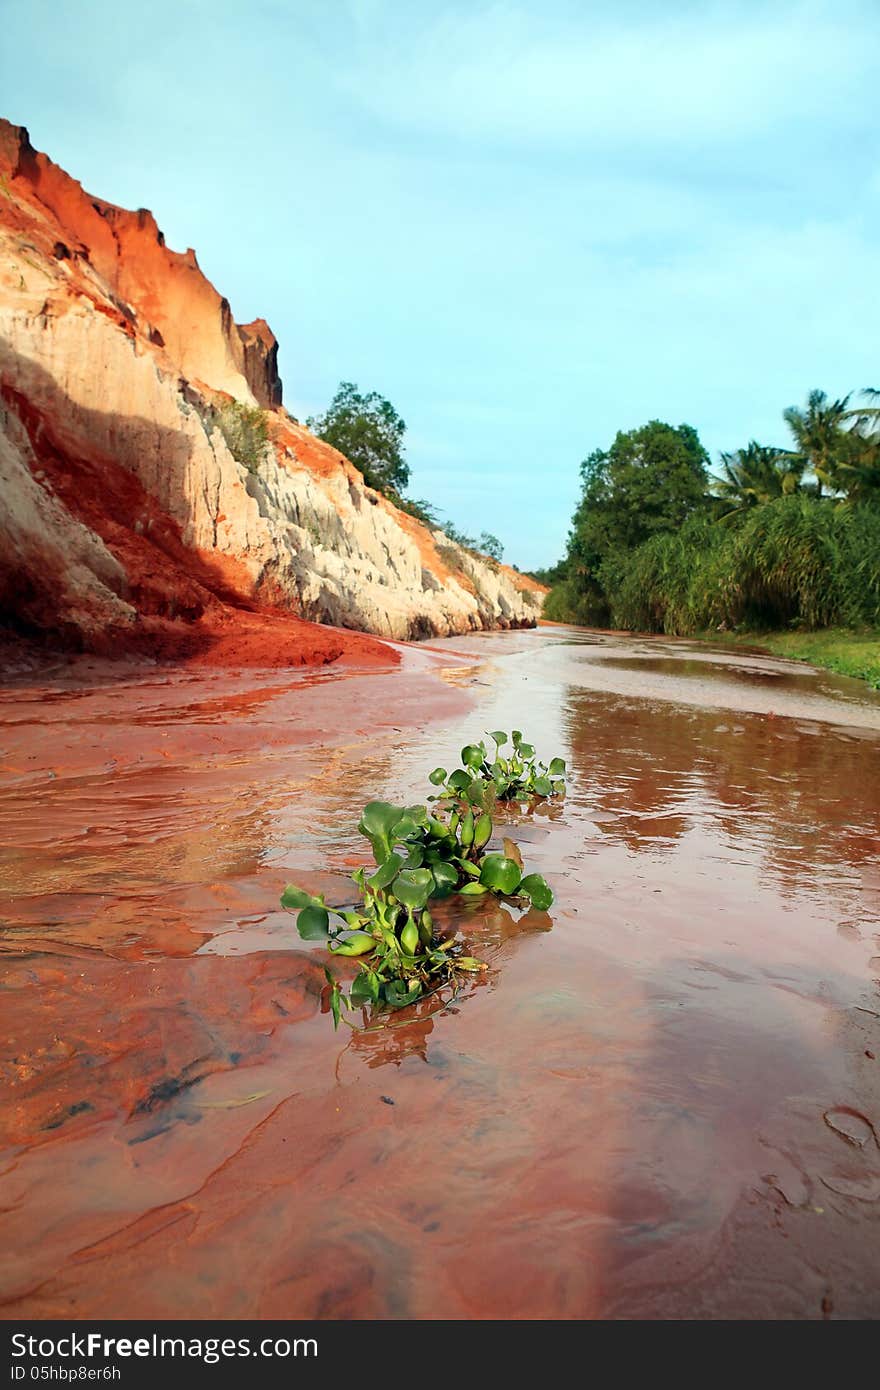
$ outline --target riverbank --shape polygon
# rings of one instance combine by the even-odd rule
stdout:
[[[865,681],[872,687],[880,689],[880,631],[854,631],[836,628],[822,630],[801,632],[743,633],[702,633],[700,639],[716,643],[727,644],[738,647],[761,648],[777,656],[804,662],[843,675]]]

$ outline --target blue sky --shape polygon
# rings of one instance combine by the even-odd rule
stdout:
[[[280,339],[286,406],[301,418],[323,407],[342,377],[387,395],[407,420],[412,494],[430,499],[464,529],[496,531],[510,560],[527,569],[560,555],[578,490],[578,461],[616,433],[654,417],[693,424],[713,455],[755,436],[768,443],[783,439],[780,411],[818,385],[835,394],[878,382],[879,103],[880,7],[876,0],[718,0],[438,3],[428,0],[158,0],[145,7],[114,0],[0,0],[0,107],[91,191],[123,205],[152,207],[172,248],[192,247],[240,321],[264,315]]]

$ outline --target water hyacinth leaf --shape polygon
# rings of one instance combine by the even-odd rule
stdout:
[[[557,777],[564,776],[566,768],[565,760],[559,757],[556,757],[551,760],[548,770],[550,777]]]
[[[476,777],[470,781],[464,793],[467,800],[473,805],[479,807],[484,804],[487,784],[482,778]]]
[[[302,940],[325,940],[329,934],[329,914],[325,908],[317,905],[309,905],[300,911],[297,918],[297,928]]]
[[[500,747],[507,743],[508,739],[507,733],[499,730],[500,731],[490,731],[489,735],[498,747]]]
[[[479,768],[484,760],[485,752],[484,748],[480,745],[467,745],[461,751],[461,760],[465,767]]]
[[[410,810],[405,810],[401,815],[392,832],[393,843],[407,842],[412,839],[418,838],[421,827],[420,823]]]
[[[351,985],[350,998],[353,1005],[358,1006],[365,1004],[377,1002],[379,997],[380,982],[375,972],[362,968]]]
[[[394,830],[403,813],[401,809],[388,803],[375,801],[365,806],[357,829],[369,839],[377,865],[383,863],[394,848]]]
[[[449,786],[456,791],[463,791],[469,786],[472,779],[469,773],[464,768],[455,770],[449,778]]]
[[[474,879],[478,879],[480,875],[480,866],[466,860],[461,860],[458,866],[465,874]]]
[[[435,888],[434,896],[446,896],[456,888],[458,881],[458,874],[455,868],[450,864],[440,862],[433,865],[431,871],[434,880]]]
[[[367,881],[369,887],[377,891],[385,888],[393,881],[404,862],[401,856],[396,853],[391,853]]]
[[[402,869],[393,883],[392,892],[399,901],[412,910],[417,910],[424,907],[434,886],[434,879],[431,871],[425,868]]]
[[[517,750],[520,757],[525,759],[529,759],[535,757],[535,750],[533,746],[524,742],[520,742]]]
[[[348,956],[360,956],[376,949],[378,943],[372,935],[362,931],[352,933],[343,940],[331,943],[330,949],[334,954]]]
[[[467,896],[479,896],[484,894],[489,891],[488,886],[475,880],[471,880],[460,889],[460,894]]]
[[[519,891],[529,897],[534,907],[540,910],[545,911],[549,909],[554,900],[552,890],[540,874],[535,873],[526,876],[520,883]]]
[[[539,796],[547,798],[553,795],[553,787],[549,778],[545,776],[540,776],[534,779],[533,786],[534,792]]]
[[[504,837],[503,841],[504,855],[515,862],[522,872],[523,866],[523,861],[521,852],[518,845],[509,838]]]
[[[321,900],[306,891],[292,884],[288,884],[281,897],[281,905],[285,908],[292,909],[305,908],[311,906],[321,906]]]
[[[403,867],[408,870],[420,868],[424,861],[424,850],[420,844],[416,843],[411,846]]]
[[[441,767],[436,767],[429,775],[429,780],[433,785],[438,786],[443,785],[446,781],[447,777],[447,773],[445,769]]]
[[[388,980],[383,987],[383,993],[385,1001],[391,1008],[401,1008],[416,1001],[422,993],[422,986],[418,980],[414,979],[409,981],[397,980]]]
[[[515,895],[522,878],[521,869],[515,861],[503,855],[493,854],[488,856],[482,861],[480,882],[488,888],[503,895]]]
[[[522,733],[518,730],[513,730],[511,736],[514,747],[518,749],[522,739]]]

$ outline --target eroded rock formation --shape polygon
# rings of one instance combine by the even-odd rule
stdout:
[[[540,589],[511,570],[476,558],[400,511],[370,488],[349,461],[293,421],[282,406],[276,340],[264,320],[237,326],[228,305],[200,271],[194,253],[169,251],[151,213],[126,211],[91,196],[45,156],[34,151],[25,130],[0,121],[0,488],[0,623],[88,650],[148,649],[174,628],[207,635],[221,618],[230,632],[256,612],[290,615],[400,639],[533,623],[540,605]],[[231,454],[220,423],[231,399],[267,410],[270,445],[257,465],[246,467]]]

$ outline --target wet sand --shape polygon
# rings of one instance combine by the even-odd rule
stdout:
[[[247,671],[70,669],[38,685],[24,677],[0,694],[0,945],[2,1124],[0,1173],[0,1295],[4,1317],[867,1317],[880,1315],[880,699],[858,684],[778,660],[672,641],[605,638],[555,628],[458,639],[406,651],[398,670]],[[558,898],[550,914],[451,900],[441,911],[459,920],[491,970],[448,1007],[424,1006],[364,1032],[334,1031],[322,1009],[323,952],[301,941],[276,899],[291,877],[343,903],[365,846],[353,826],[366,799],[423,799],[427,771],[484,729],[516,726],[571,767],[565,804],[508,818],[531,866],[548,876]]]

